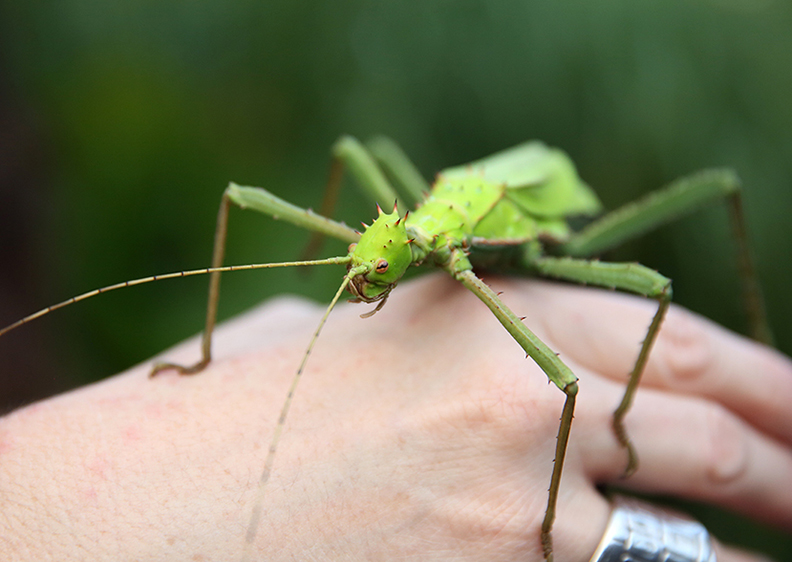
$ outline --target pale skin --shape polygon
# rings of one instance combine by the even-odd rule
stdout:
[[[436,274],[397,286],[383,310],[365,321],[357,317],[371,305],[343,305],[333,312],[313,352],[287,422],[268,487],[254,552],[259,560],[542,560],[540,533],[563,395],[551,384],[477,298],[445,275]],[[236,560],[241,556],[258,480],[283,397],[323,308],[293,299],[272,301],[216,331],[213,362],[199,376],[165,374],[149,380],[150,362],[98,384],[21,409],[0,420],[0,558],[34,560]],[[605,482],[717,504],[792,531],[792,362],[779,353],[731,333],[675,306],[669,310],[626,423],[642,464],[628,481],[619,481],[627,459],[609,426],[656,303],[612,292],[533,280],[486,278],[507,303],[580,377],[580,390],[553,532],[556,560],[587,562],[600,539],[611,509],[594,485]],[[757,562],[760,557],[720,546],[719,562]],[[166,354],[169,359],[190,363],[197,351],[193,340]]]

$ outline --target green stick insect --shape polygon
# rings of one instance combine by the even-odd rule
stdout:
[[[371,316],[384,306],[390,293],[410,266],[427,265],[438,266],[476,295],[492,312],[519,345],[565,395],[540,541],[546,560],[554,559],[551,532],[578,387],[577,377],[558,356],[529,329],[474,272],[474,267],[525,271],[536,275],[630,292],[658,301],[658,308],[643,340],[621,402],[613,414],[612,428],[627,457],[625,477],[636,470],[638,459],[623,424],[672,296],[671,280],[638,263],[609,263],[589,258],[716,199],[728,199],[736,238],[743,289],[753,338],[765,342],[771,341],[743,223],[739,180],[731,170],[706,170],[681,180],[591,222],[586,228],[574,233],[567,221],[572,216],[597,216],[603,211],[599,199],[581,179],[567,154],[538,142],[528,142],[463,166],[444,169],[430,188],[398,146],[381,137],[364,146],[352,137],[343,137],[333,146],[333,163],[321,215],[292,205],[263,189],[230,184],[223,195],[218,216],[211,267],[138,279],[91,291],[33,314],[0,331],[1,335],[50,311],[114,289],[161,279],[211,273],[206,323],[202,341],[202,359],[192,366],[156,363],[150,376],[172,368],[183,374],[199,373],[211,360],[211,341],[216,319],[221,273],[238,270],[305,265],[340,264],[347,270],[305,353],[285,401],[268,452],[246,538],[246,551],[249,555],[262,514],[264,494],[288,412],[309,355],[325,321],[345,290],[353,294],[352,302],[377,303],[375,308],[362,316]],[[319,260],[237,266],[222,266],[230,206],[252,209],[315,232],[308,253],[315,251],[324,235],[350,243],[348,255]],[[332,213],[344,169],[349,168],[364,192],[381,205],[395,205],[389,214],[378,206],[379,216],[361,233],[326,217]],[[404,212],[395,201],[419,203],[413,211]],[[391,183],[400,189],[399,198]]]

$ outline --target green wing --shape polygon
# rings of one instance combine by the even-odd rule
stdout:
[[[571,159],[561,150],[549,147],[539,141],[529,141],[468,164],[445,169],[439,174],[446,178],[461,178],[473,176],[480,176],[489,181],[506,185],[508,198],[530,215],[542,219],[560,219],[575,215],[593,215],[601,212],[602,206],[594,191],[581,180]]]

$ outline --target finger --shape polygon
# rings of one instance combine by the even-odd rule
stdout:
[[[668,316],[654,349],[645,374],[647,385],[705,397],[720,403],[763,431],[792,444],[792,363],[788,358],[765,346],[734,334],[683,309],[675,308]]]
[[[627,429],[637,450],[640,461],[639,470],[629,480],[621,480],[626,455],[599,420],[600,430],[587,429],[580,442],[584,466],[594,480],[612,482],[645,492],[668,494],[711,502],[786,528],[792,528],[792,451],[777,441],[763,434],[722,406],[696,397],[677,396],[655,390],[647,390],[637,396],[635,406],[626,419]],[[585,406],[579,417],[588,417],[591,406]]]
[[[718,562],[772,562],[770,559],[760,554],[747,551],[742,549],[736,548],[721,544],[717,541],[714,541],[717,558]]]
[[[728,408],[762,431],[792,444],[792,361],[775,351],[734,334],[686,310],[672,306],[661,328],[642,378],[642,386],[665,389],[678,393],[708,398]],[[556,311],[542,316],[549,337],[568,358],[611,379],[624,382],[632,368],[640,345],[657,306],[653,301],[616,293],[549,284],[544,284],[538,304],[545,309]]]

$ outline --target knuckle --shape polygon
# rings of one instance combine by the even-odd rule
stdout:
[[[717,358],[714,342],[699,320],[691,313],[684,310],[676,309],[670,311],[661,329],[653,357],[655,371],[663,383],[670,387],[687,386],[699,386],[706,383],[713,372],[713,367]]]
[[[746,473],[750,459],[748,434],[746,428],[738,418],[723,406],[713,404],[706,411],[704,421],[705,440],[704,475],[708,484],[720,487],[739,481]]]

